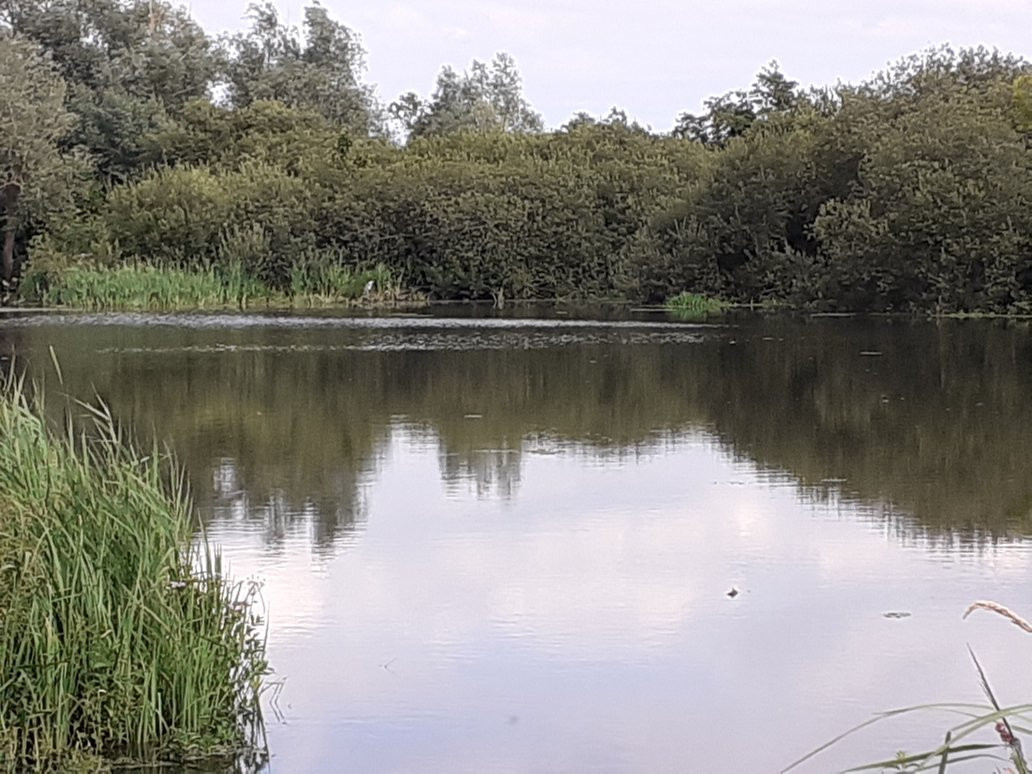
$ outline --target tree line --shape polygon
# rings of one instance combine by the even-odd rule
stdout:
[[[233,267],[276,287],[289,287],[292,272],[382,264],[404,285],[441,299],[612,298],[656,302],[685,290],[734,302],[779,303],[823,309],[910,312],[1032,312],[1032,70],[1021,58],[993,51],[936,49],[908,57],[862,84],[803,89],[771,63],[747,88],[707,100],[701,114],[682,113],[670,133],[655,132],[615,109],[604,118],[578,113],[560,128],[548,131],[525,97],[515,61],[504,53],[461,72],[444,67],[430,96],[406,94],[385,105],[364,80],[364,53],[359,36],[316,4],[307,8],[301,30],[284,25],[271,4],[252,7],[247,31],[210,36],[181,8],[156,0],[0,0],[0,107],[7,124],[0,141],[0,216],[3,228],[3,275],[30,290],[58,281],[69,266],[141,262],[180,268]]]

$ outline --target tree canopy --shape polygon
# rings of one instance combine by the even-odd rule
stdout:
[[[225,74],[229,106],[242,109],[260,101],[276,101],[288,107],[317,112],[332,122],[364,135],[381,130],[382,119],[372,90],[362,82],[365,65],[365,51],[357,34],[349,28],[331,18],[326,10],[317,4],[309,5],[304,12],[303,33],[282,24],[271,2],[250,7],[251,27],[247,32],[231,36],[223,40],[226,51]]]
[[[458,131],[490,131],[494,130],[529,133],[542,131],[543,125],[541,116],[532,110],[522,93],[522,81],[513,58],[505,53],[498,53],[489,65],[475,60],[468,72],[458,73],[446,65],[439,74],[434,92],[428,100],[424,101],[411,91],[390,105],[390,113],[398,121],[409,138],[446,134]]]
[[[0,114],[5,129],[0,134],[0,216],[3,220],[2,276],[8,282],[14,273],[14,248],[20,225],[25,217],[44,218],[46,213],[60,208],[70,195],[77,168],[76,159],[61,153],[60,143],[74,126],[74,118],[65,108],[66,87],[53,64],[33,41],[7,33],[0,33]]]

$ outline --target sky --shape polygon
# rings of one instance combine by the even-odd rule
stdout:
[[[670,130],[681,111],[699,112],[706,97],[749,86],[760,68],[775,59],[787,77],[809,86],[861,81],[905,55],[946,43],[956,47],[983,45],[1032,58],[1032,0],[707,0],[624,0],[423,0],[364,2],[322,0],[331,15],[360,34],[368,53],[367,79],[386,103],[407,91],[428,95],[443,64],[465,70],[474,59],[485,61],[501,50],[513,55],[523,76],[525,96],[550,127],[558,127],[579,111],[601,116],[614,106],[657,131]],[[208,32],[235,31],[245,27],[249,0],[193,0],[185,5]],[[273,0],[285,21],[300,25],[306,0]]]

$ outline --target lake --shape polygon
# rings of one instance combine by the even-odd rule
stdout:
[[[1032,328],[1026,323],[733,316],[710,322],[679,322],[660,313],[506,317],[462,306],[409,316],[335,316],[330,314],[10,315],[0,320],[0,346],[56,393],[103,400],[144,439],[166,439],[184,464],[209,538],[220,544],[234,576],[261,579],[269,620],[269,657],[283,688],[267,708],[271,771],[504,772],[776,772],[832,737],[880,711],[928,702],[985,702],[967,647],[970,643],[1004,705],[1032,698],[1032,637],[987,611],[961,620],[968,603],[989,598],[1032,616]],[[933,747],[956,719],[943,713],[921,713],[873,726],[796,769],[824,772]]]

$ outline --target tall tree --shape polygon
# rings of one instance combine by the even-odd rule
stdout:
[[[763,117],[790,112],[800,104],[800,98],[797,89],[798,83],[789,79],[781,72],[777,61],[772,61],[758,73],[749,94],[750,99],[757,116]]]
[[[758,74],[752,87],[747,91],[739,90],[705,100],[706,114],[696,115],[686,112],[679,115],[674,131],[675,136],[695,140],[707,145],[720,146],[726,145],[731,139],[744,135],[757,121],[793,111],[801,102],[796,82],[789,80],[781,73],[777,62],[771,62]]]
[[[474,60],[471,70],[461,73],[446,65],[439,74],[434,93],[428,101],[423,101],[414,93],[406,93],[390,106],[390,113],[402,126],[409,138],[446,134],[457,131],[496,131],[530,133],[542,131],[543,123],[540,115],[534,111],[522,94],[522,80],[514,59],[504,52],[499,52],[489,64]]]
[[[39,44],[52,58],[68,85],[67,105],[80,119],[67,144],[82,144],[90,150],[106,178],[122,179],[132,175],[140,165],[140,138],[178,118],[184,106],[192,100],[206,98],[219,66],[213,43],[185,10],[162,0],[4,0],[0,5],[0,25]]]
[[[4,130],[0,135],[0,215],[3,219],[2,278],[9,283],[14,273],[15,238],[21,214],[29,202],[52,200],[68,194],[67,182],[75,162],[61,154],[60,144],[74,126],[74,117],[64,107],[66,86],[53,65],[33,42],[7,34],[0,34],[0,114],[3,118]]]
[[[277,101],[287,106],[317,112],[332,122],[363,136],[378,132],[381,123],[372,89],[362,82],[365,66],[365,52],[358,35],[348,27],[330,18],[326,10],[316,3],[306,7],[302,33],[281,23],[274,5],[267,3],[250,6],[251,27],[249,31],[229,37],[224,42],[228,52],[226,68],[229,102],[233,107],[242,108],[260,101]]]

